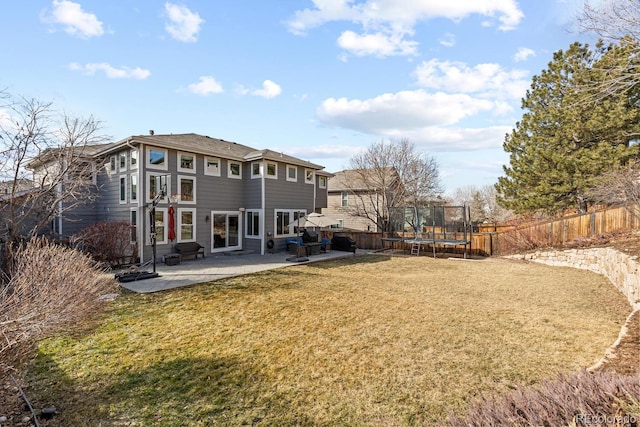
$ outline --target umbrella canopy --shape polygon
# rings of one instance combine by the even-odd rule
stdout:
[[[172,241],[175,240],[176,236],[175,227],[175,212],[174,208],[171,204],[168,209],[168,239]]]
[[[310,214],[293,221],[289,223],[289,227],[299,227],[303,228],[316,227],[321,228],[339,224],[339,221],[323,214],[314,212]]]

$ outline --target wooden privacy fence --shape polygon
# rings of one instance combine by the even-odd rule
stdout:
[[[483,255],[504,255],[544,247],[560,246],[577,238],[640,228],[640,207],[635,205],[604,209],[582,214],[572,215],[555,220],[523,225],[496,232],[474,234],[473,253]]]
[[[561,218],[556,220],[532,223],[508,228],[500,228],[499,231],[474,233],[471,237],[471,248],[472,254],[485,256],[510,254],[544,247],[559,246],[578,238],[626,230],[640,229],[640,207],[636,205],[597,210],[584,214],[578,214]],[[351,237],[355,241],[358,248],[375,250],[383,248],[382,233],[350,231],[323,231],[323,237],[331,238],[334,233]],[[403,249],[403,244],[395,241],[393,248],[398,249]]]

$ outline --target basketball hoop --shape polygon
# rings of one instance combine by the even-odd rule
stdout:
[[[181,197],[180,194],[172,194],[168,196],[168,199],[170,203],[175,203],[179,202]]]

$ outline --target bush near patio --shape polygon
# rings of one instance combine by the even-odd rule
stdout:
[[[8,275],[8,282],[0,285],[0,382],[8,374],[16,372],[20,365],[34,353],[34,347],[38,340],[65,326],[86,320],[105,305],[97,299],[101,295],[116,290],[115,281],[98,269],[96,263],[87,256],[70,248],[58,245],[43,238],[36,238],[12,250]]]
[[[298,266],[235,278],[160,294],[142,295],[126,294],[112,305],[95,329],[79,329],[42,342],[26,378],[31,398],[41,405],[55,404],[61,412],[52,425],[443,425],[451,413],[462,415],[480,395],[499,394],[575,372],[596,362],[616,337],[629,310],[626,300],[603,277],[584,271],[492,259],[475,261],[369,256]]]

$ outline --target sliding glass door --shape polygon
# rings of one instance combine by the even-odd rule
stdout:
[[[211,211],[212,235],[212,252],[217,252],[242,249],[241,232],[241,217],[240,212]]]

